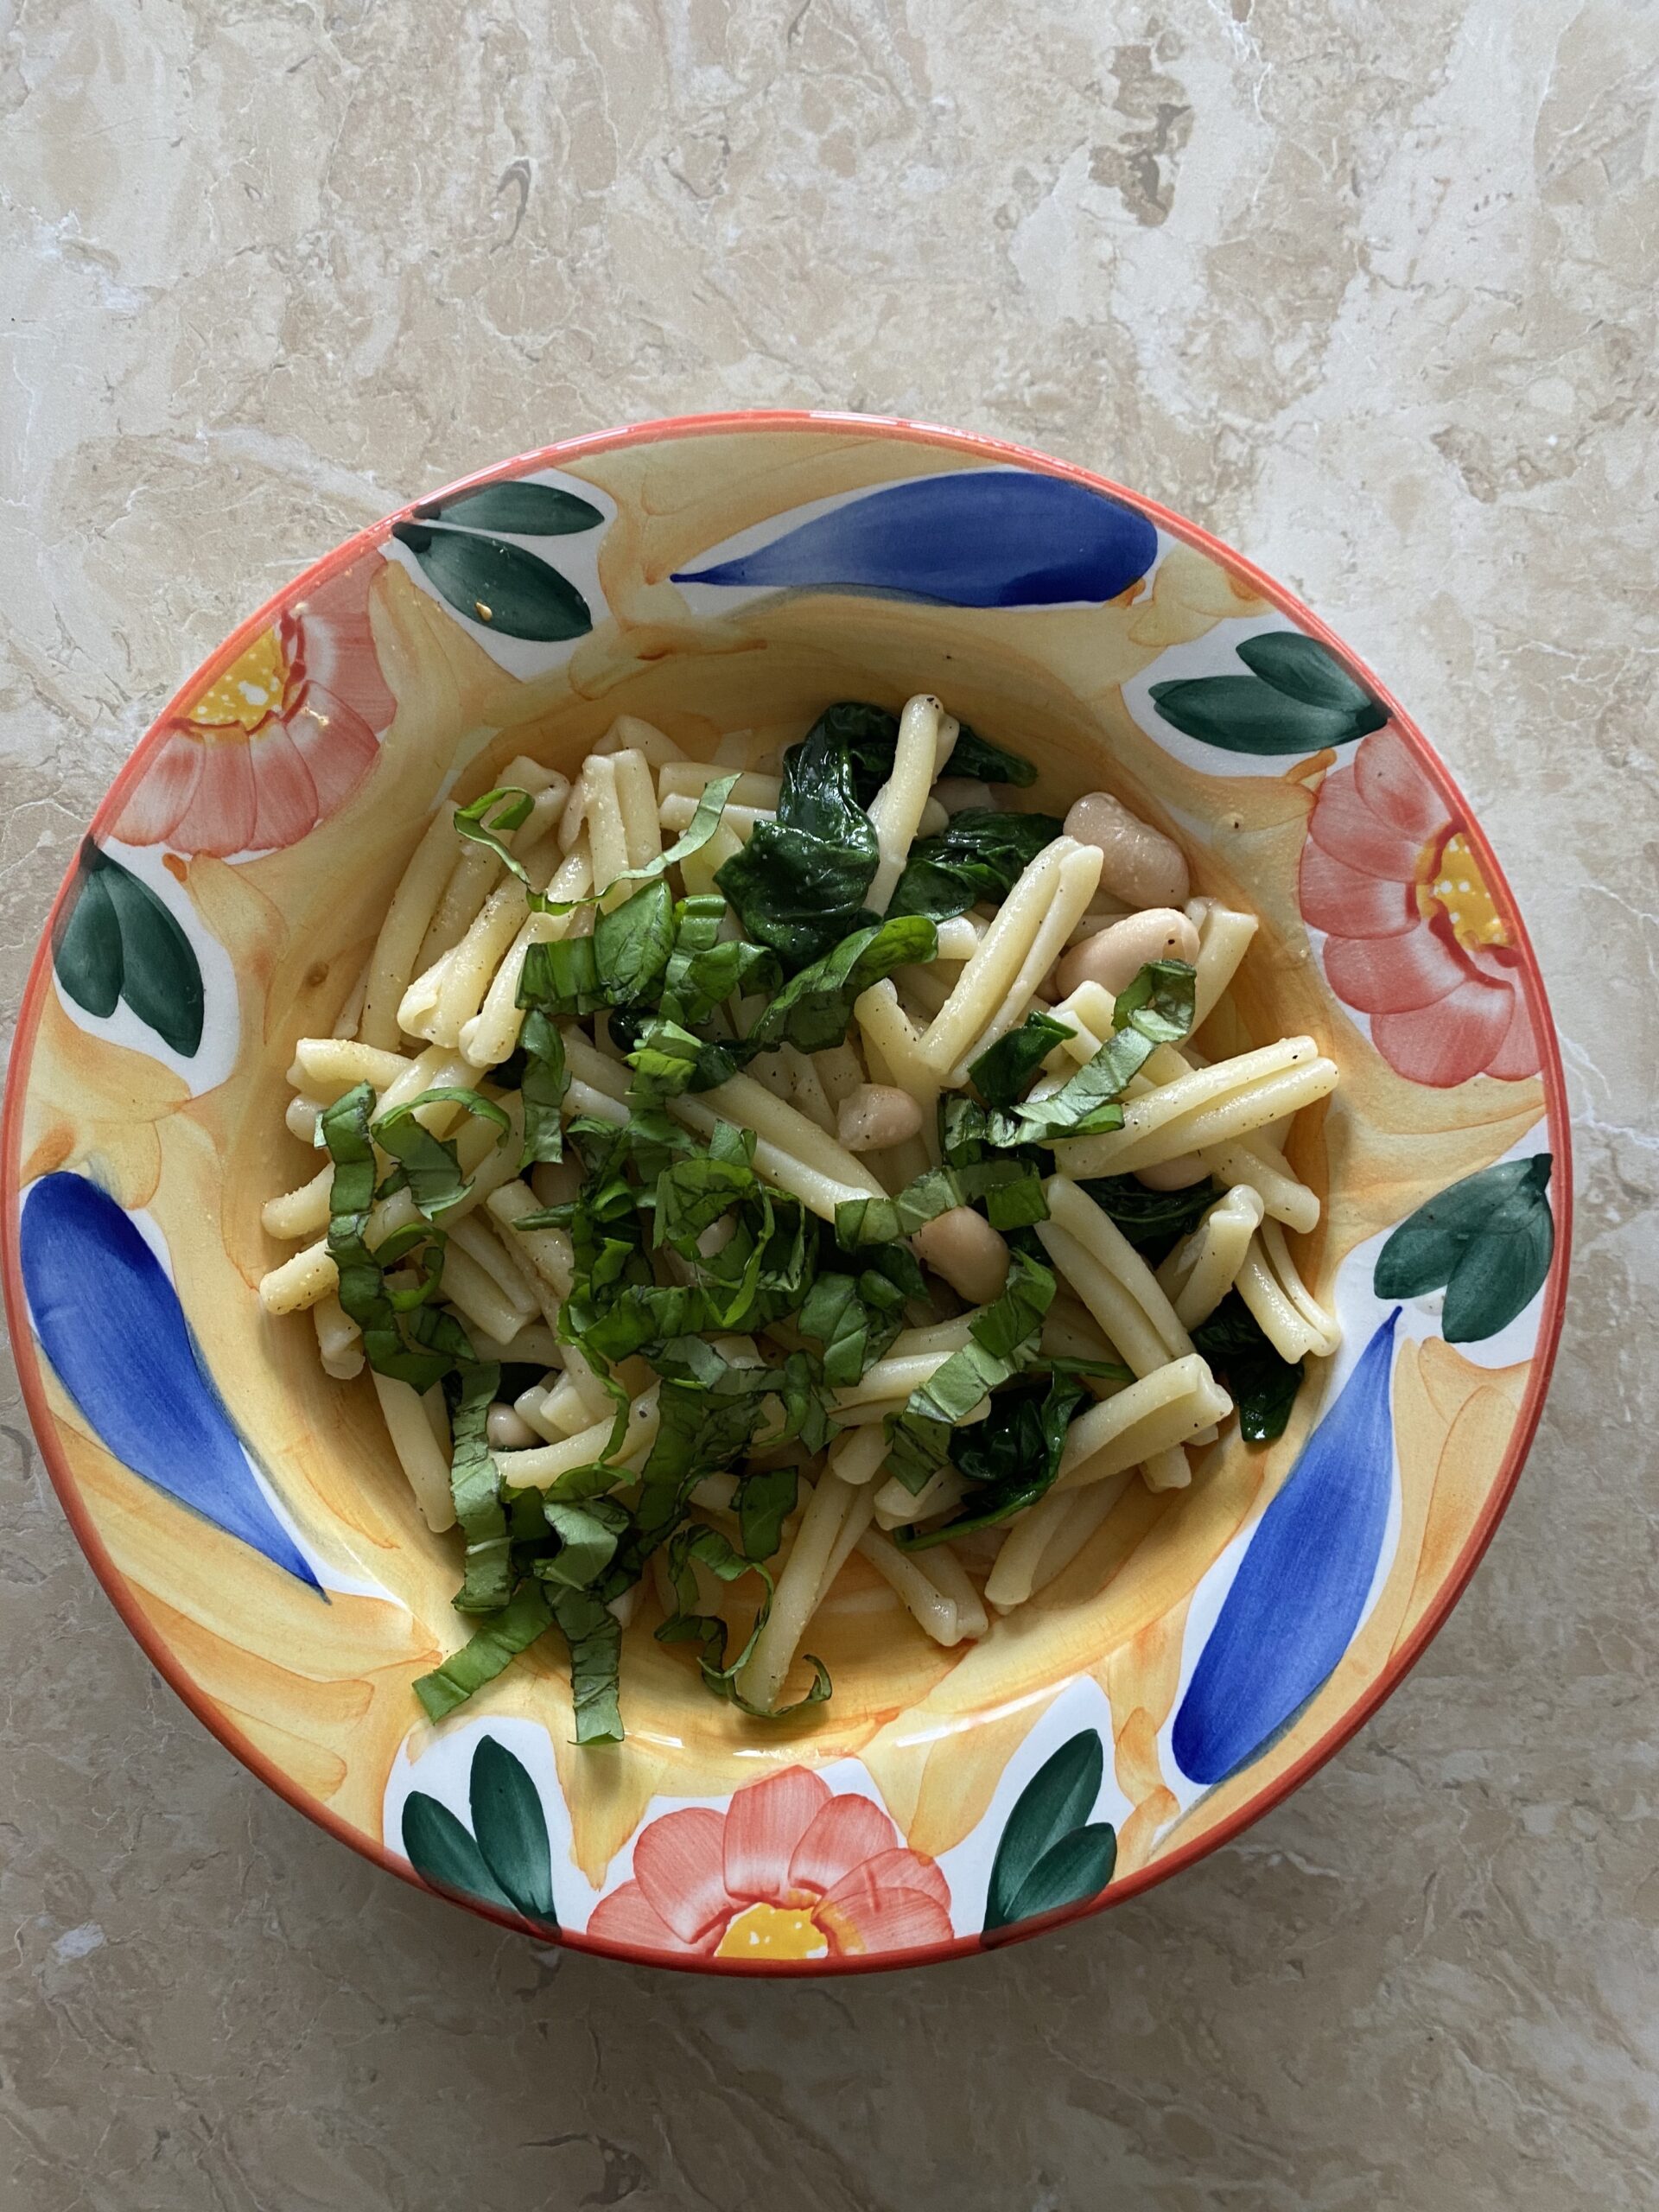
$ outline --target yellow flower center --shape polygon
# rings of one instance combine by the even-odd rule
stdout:
[[[808,1910],[791,1906],[782,1907],[762,1902],[750,1905],[730,1922],[715,1955],[722,1958],[762,1958],[799,1961],[826,1957],[830,1944]]]
[[[1433,843],[1425,848],[1416,871],[1416,901],[1421,916],[1432,921],[1436,908],[1444,913],[1457,942],[1467,950],[1511,944],[1511,937],[1483,877],[1478,862],[1464,835],[1457,832],[1441,847]]]
[[[231,734],[235,728],[250,736],[283,705],[289,672],[278,632],[275,626],[262,632],[190,708],[188,720],[205,731]]]

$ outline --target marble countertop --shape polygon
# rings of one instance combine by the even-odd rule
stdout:
[[[1020,16],[931,0],[690,0],[560,10],[538,0],[0,1],[0,995],[13,1006],[43,912],[97,796],[184,671],[282,578],[400,499],[552,436],[680,410],[798,404],[910,414],[1000,433],[1096,466],[1206,522],[1302,592],[1385,676],[1443,748],[1494,839],[1536,938],[1562,1029],[1579,1145],[1576,1277],[1554,1395],[1516,1502],[1451,1624],[1373,1725],[1291,1801],[1196,1870],[1090,1925],[965,1965],[821,1986],[716,1985],[539,1951],[380,1876],[262,1789],[161,1686],[90,1576],[48,1488],[13,1389],[0,1426],[0,1895],[12,1961],[0,1986],[0,2198],[18,2212],[526,2212],[555,2207],[1176,2212],[1614,2212],[1649,2204],[1659,2135],[1652,1563],[1655,1378],[1659,774],[1653,738],[1656,17],[1614,0],[1420,0],[1407,9],[1311,0],[1043,0]]]

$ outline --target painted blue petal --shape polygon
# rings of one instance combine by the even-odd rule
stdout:
[[[1325,1682],[1340,1662],[1359,1622],[1385,1535],[1391,1499],[1393,1452],[1389,1384],[1398,1307],[1376,1330],[1338,1398],[1306,1444],[1290,1475],[1262,1517],[1192,1678],[1173,1726],[1171,1745],[1180,1770],[1195,1783],[1217,1784],[1265,1750]]]
[[[55,1173],[32,1184],[23,1201],[20,1237],[22,1270],[36,1336],[64,1387],[107,1449],[134,1471],[315,1588],[316,1578],[256,1483],[235,1430],[196,1356],[176,1293],[157,1259],[127,1213],[96,1184],[73,1173]]]
[[[1068,480],[1012,469],[973,471],[923,477],[888,485],[798,525],[752,553],[677,573],[672,580],[725,586],[837,588],[976,608],[1104,601],[1116,597],[1147,572],[1158,550],[1156,529],[1145,517],[1119,502]]]

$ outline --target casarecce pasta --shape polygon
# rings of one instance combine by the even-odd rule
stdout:
[[[1282,1430],[1306,1362],[1331,1357],[1339,1332],[1291,1245],[1319,1224],[1320,1200],[1281,1149],[1290,1117],[1330,1096],[1338,1068],[1311,1036],[1274,1037],[1222,1058],[1191,1042],[1249,956],[1257,918],[1192,889],[1180,848],[1107,793],[1084,794],[1062,821],[1027,801],[1036,772],[921,693],[898,714],[842,702],[780,755],[734,731],[705,760],[639,717],[621,715],[570,775],[523,755],[480,798],[441,810],[418,844],[332,1034],[294,1039],[285,1123],[313,1162],[263,1207],[277,1257],[259,1287],[274,1326],[307,1311],[330,1383],[372,1389],[420,1514],[465,1548],[454,1649],[416,1689],[440,1719],[554,1626],[568,1648],[578,1741],[616,1738],[622,1629],[683,1645],[709,1688],[759,1720],[830,1694],[814,1641],[837,1635],[846,1586],[947,1650],[983,1637],[1022,1605],[1062,1603],[1128,1486],[1179,1491],[1234,1412],[1257,1442]]]

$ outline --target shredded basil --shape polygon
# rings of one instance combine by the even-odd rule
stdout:
[[[626,1508],[602,1494],[581,1501],[563,1494],[545,1496],[543,1509],[546,1524],[559,1540],[558,1553],[537,1567],[545,1581],[573,1588],[584,1588],[596,1581],[609,1566],[620,1540],[630,1522]]]
[[[543,1600],[564,1636],[569,1653],[575,1741],[580,1745],[621,1742],[625,1734],[619,1703],[620,1625],[607,1604],[588,1589],[564,1587],[550,1580],[542,1583]]]
[[[844,1041],[857,997],[900,965],[927,963],[938,954],[937,930],[930,918],[912,915],[889,918],[847,936],[823,957],[797,973],[765,1009],[746,1042],[761,1050],[786,1043],[806,1053],[827,1049]]]
[[[1057,1137],[1099,1134],[1123,1127],[1121,1097],[1128,1083],[1160,1045],[1181,1041],[1192,1027],[1196,971],[1185,962],[1165,960],[1146,965],[1115,1003],[1115,1033],[1079,1071],[1051,1096],[993,1113],[988,1124],[993,1142],[1051,1142]]]
[[[366,1083],[353,1087],[323,1111],[320,1124],[333,1164],[327,1248],[337,1266],[340,1306],[361,1330],[365,1357],[374,1369],[423,1393],[472,1354],[472,1345],[460,1323],[432,1305],[442,1283],[442,1234],[423,1223],[384,1241],[372,1252],[365,1237],[375,1197],[376,1165],[369,1122],[375,1094]],[[395,1291],[386,1284],[385,1270],[419,1254],[421,1261],[412,1288]]]
[[[953,1430],[967,1420],[979,1402],[1035,1358],[1042,1322],[1056,1293],[1052,1270],[1017,1250],[1012,1254],[1009,1277],[1002,1294],[973,1320],[969,1344],[949,1357],[925,1383],[912,1393],[902,1411],[886,1419],[889,1469],[912,1494],[918,1494],[951,1454]]]
[[[487,1413],[500,1384],[500,1369],[493,1363],[480,1363],[461,1370],[451,1412],[452,1451],[451,1488],[456,1519],[466,1542],[464,1580],[453,1605],[465,1613],[490,1614],[506,1605],[512,1587],[511,1548],[499,1468],[486,1434]]]
[[[793,1466],[750,1471],[739,1483],[736,1498],[744,1556],[752,1562],[770,1559],[779,1547],[784,1522],[795,1508],[798,1492],[798,1470]]]
[[[524,1147],[519,1163],[520,1173],[537,1162],[558,1162],[563,1156],[562,1108],[570,1084],[563,1040],[555,1023],[541,1010],[533,1007],[525,1016],[520,1039],[524,1062],[520,1081],[524,1121]]]
[[[676,908],[673,948],[667,964],[661,999],[662,1017],[682,1029],[706,1020],[716,1007],[734,995],[776,993],[783,978],[776,956],[769,948],[740,938],[721,939],[719,931],[728,910],[724,897],[712,894],[684,899]]]
[[[868,1245],[887,1245],[911,1234],[946,1212],[984,1200],[990,1224],[1001,1230],[1027,1225],[1048,1217],[1039,1175],[1034,1167],[1015,1160],[993,1160],[957,1168],[945,1166],[923,1173],[894,1197],[860,1198],[838,1204],[835,1216],[837,1240],[848,1251]]]
[[[467,805],[457,807],[453,817],[454,830],[463,840],[481,845],[494,855],[503,866],[530,890],[529,879],[522,865],[503,840],[523,826],[533,810],[533,795],[518,786],[504,786],[491,790]]]
[[[864,1263],[857,1274],[830,1268],[820,1270],[796,1318],[801,1334],[821,1342],[823,1381],[831,1388],[851,1386],[885,1353],[903,1326],[905,1301],[925,1294],[925,1280],[919,1264],[906,1244],[891,1243],[860,1255]]]
[[[1050,1052],[1077,1033],[1069,1025],[1041,1012],[1034,1012],[1016,1029],[1008,1032],[969,1065],[968,1072],[988,1107],[1006,1109],[1019,1102]]]
[[[581,1016],[602,1010],[609,1002],[600,980],[594,938],[590,936],[532,944],[527,948],[516,995],[517,1005],[550,1017]]]
[[[501,840],[524,824],[534,806],[531,795],[515,786],[498,787],[454,811],[454,827],[462,838],[486,845],[524,887],[531,912],[559,916],[601,902],[618,884],[655,880],[706,844],[714,833],[741,771],[712,780],[705,788],[688,828],[670,849],[639,866],[622,871],[609,882],[579,899],[555,901],[535,889],[524,866]]]
[[[779,1719],[827,1700],[833,1692],[829,1672],[822,1661],[808,1652],[800,1655],[815,1669],[813,1685],[803,1697],[786,1707],[769,1710],[752,1705],[736,1688],[736,1678],[753,1651],[770,1614],[773,1589],[772,1579],[758,1560],[735,1552],[721,1532],[707,1525],[690,1524],[677,1534],[669,1548],[670,1574],[676,1588],[677,1609],[655,1633],[665,1643],[689,1641],[697,1643],[699,1669],[706,1686],[753,1719]],[[759,1576],[765,1591],[747,1637],[734,1659],[726,1661],[727,1628],[721,1618],[696,1611],[696,1586],[690,1563],[696,1559],[723,1582],[731,1583],[749,1572]]]
[[[481,1620],[468,1643],[437,1669],[416,1680],[413,1688],[429,1719],[440,1721],[500,1673],[551,1625],[553,1613],[541,1585],[533,1580],[523,1583],[502,1611]]]
[[[599,984],[610,1007],[636,1006],[654,995],[665,973],[675,936],[674,902],[669,886],[659,879],[645,883],[619,906],[598,915],[592,938]]]
[[[414,1118],[422,1108],[445,1103],[460,1106],[469,1115],[494,1125],[498,1142],[512,1130],[508,1116],[499,1104],[471,1088],[439,1086],[424,1092],[373,1120],[370,1130],[375,1142],[400,1162],[404,1183],[420,1211],[429,1220],[440,1224],[472,1191],[473,1179],[461,1177],[455,1144],[436,1137]]]

